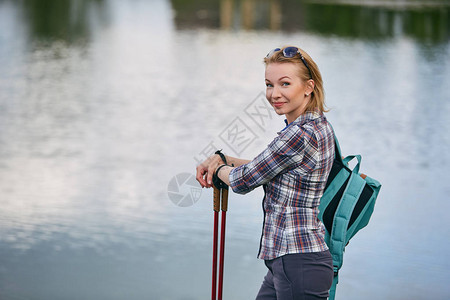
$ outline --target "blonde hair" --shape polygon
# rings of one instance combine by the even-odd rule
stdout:
[[[272,63],[292,63],[298,66],[299,74],[300,79],[304,82],[306,82],[311,79],[314,81],[314,89],[311,94],[311,98],[304,111],[313,111],[318,109],[322,112],[327,112],[325,104],[325,98],[323,86],[323,82],[321,74],[317,65],[309,55],[303,50],[297,47],[307,64],[311,72],[310,72],[301,59],[300,54],[297,53],[294,57],[290,58],[283,55],[283,50],[286,48],[292,46],[285,46],[280,50],[268,57],[264,58],[264,62],[266,66]]]

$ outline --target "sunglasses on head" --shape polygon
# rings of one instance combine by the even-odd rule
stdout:
[[[297,47],[287,47],[282,50],[282,52],[283,56],[287,58],[292,58],[299,54],[301,60],[305,66],[308,70],[309,71],[310,79],[312,79],[312,73],[306,61],[301,53]],[[281,50],[280,48],[275,48],[267,54],[266,58],[270,58],[272,55]]]

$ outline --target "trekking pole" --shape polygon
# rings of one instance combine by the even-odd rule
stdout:
[[[226,217],[227,208],[228,204],[228,185],[226,188],[222,188],[221,191],[221,197],[222,195],[221,204],[221,233],[220,248],[219,269],[219,273],[218,294],[218,300],[222,300],[223,284],[224,262],[225,239]]]
[[[212,281],[211,298],[212,300],[216,300],[217,274],[217,265],[218,231],[219,216],[220,204],[220,191],[218,188],[214,187],[213,199],[214,221],[213,244],[213,251],[212,274]]]

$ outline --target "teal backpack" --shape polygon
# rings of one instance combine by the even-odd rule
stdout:
[[[375,202],[379,192],[381,185],[378,181],[358,172],[361,161],[361,155],[353,155],[342,158],[339,144],[335,135],[335,158],[326,185],[324,193],[320,201],[319,210],[319,217],[325,225],[326,231],[325,240],[330,250],[333,259],[334,277],[332,286],[330,292],[329,300],[335,300],[336,286],[338,282],[338,273],[343,263],[343,254],[346,246],[351,238],[361,229],[367,225],[374,209]],[[353,158],[357,159],[357,163],[353,170],[349,168],[348,164]]]

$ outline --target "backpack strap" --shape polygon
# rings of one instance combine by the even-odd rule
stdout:
[[[355,172],[356,167],[351,174],[342,198],[337,208],[334,218],[332,230],[330,236],[329,247],[333,260],[334,277],[332,286],[330,290],[330,295],[329,300],[334,299],[335,295],[336,286],[338,282],[338,272],[342,265],[344,249],[348,241],[347,238],[347,231],[351,215],[356,204],[365,186],[365,181]]]

